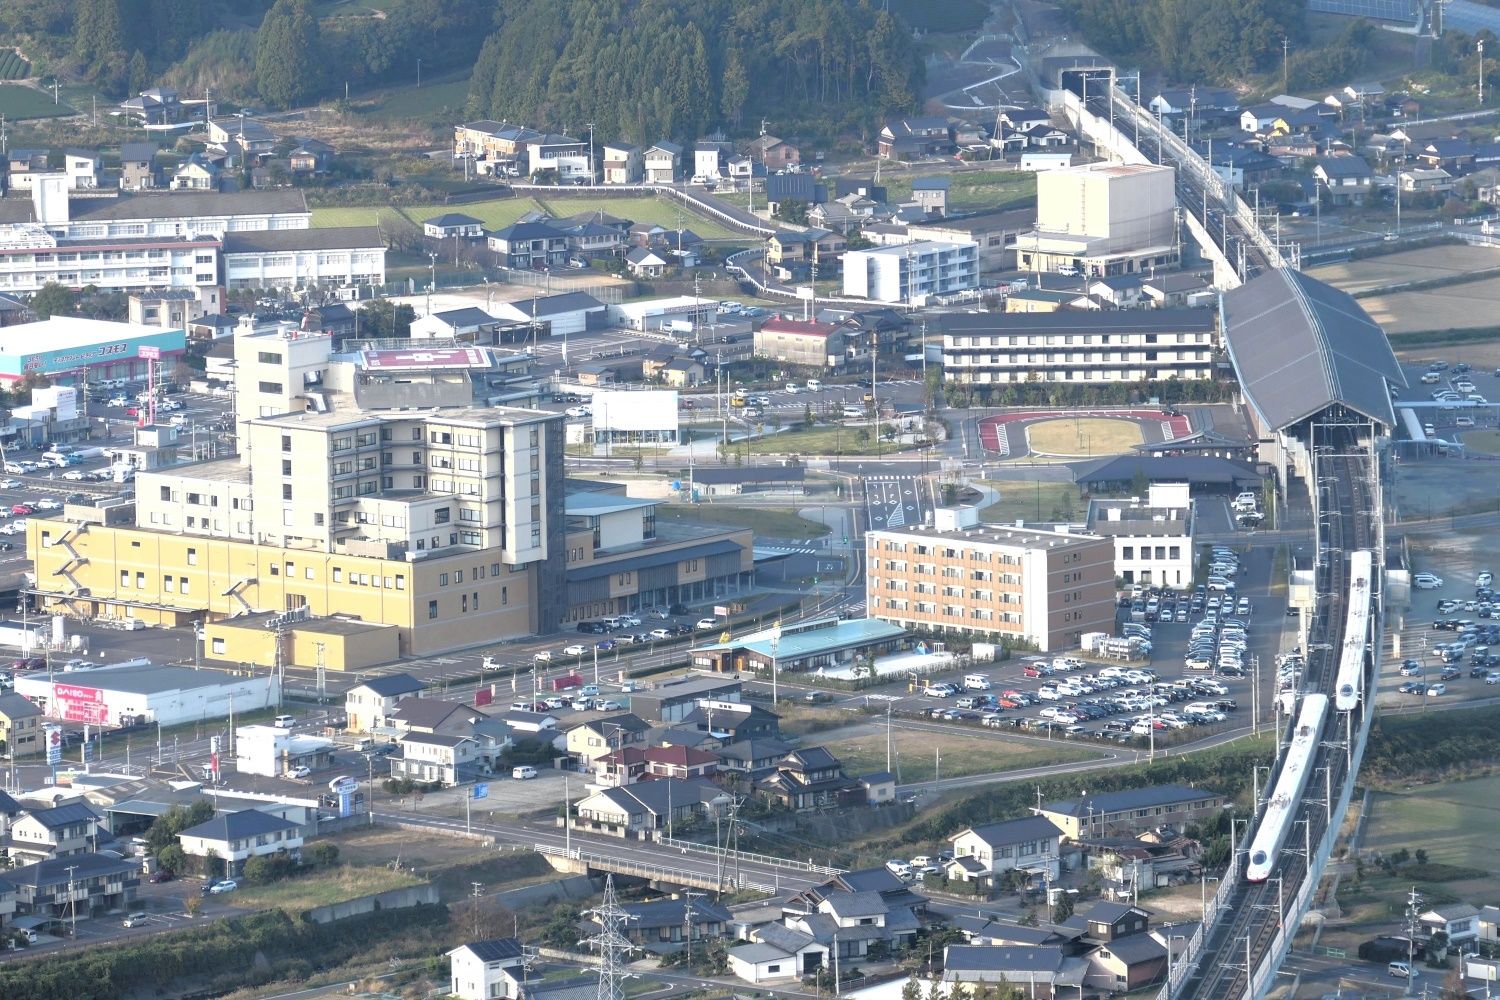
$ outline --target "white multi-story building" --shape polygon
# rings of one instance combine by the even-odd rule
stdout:
[[[843,259],[843,294],[892,303],[922,304],[931,298],[976,289],[978,285],[978,244],[971,241],[959,242],[918,241],[899,245],[847,251]]]
[[[985,384],[1035,381],[1068,382],[1140,382],[1172,379],[1195,380],[1211,378],[1216,334],[1216,315],[1210,308],[1106,311],[1060,310],[1048,313],[955,313],[942,316],[944,378],[958,383]]]
[[[179,193],[70,198],[73,175],[57,172],[33,177],[30,201],[0,202],[0,291],[34,292],[50,281],[76,288],[87,286],[123,290],[270,285],[285,287],[329,286],[384,282],[384,245],[373,228],[309,230],[311,216],[301,192]],[[226,239],[242,235],[231,267],[222,252]]]
[[[1180,260],[1173,168],[1151,164],[1096,163],[1039,173],[1036,230],[1022,234],[1016,241],[1017,266],[1022,270],[1103,276],[1138,272],[1171,266]]]
[[[378,227],[333,228],[229,233],[223,238],[224,281],[228,288],[278,287],[287,288],[335,287],[385,283],[385,246]]]
[[[1114,544],[1116,577],[1128,584],[1163,585],[1174,588],[1190,587],[1193,582],[1193,537],[1195,509],[1187,483],[1150,484],[1147,498],[1092,500],[1088,516],[1088,530],[1094,534],[1111,538]]]
[[[528,173],[533,175],[544,170],[555,170],[560,180],[584,179],[592,176],[589,140],[560,135],[546,134],[527,139],[524,144],[527,156]]]

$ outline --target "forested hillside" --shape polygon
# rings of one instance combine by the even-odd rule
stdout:
[[[473,115],[578,131],[591,121],[603,135],[647,143],[663,138],[694,138],[718,125],[741,131],[754,130],[763,117],[780,132],[870,130],[884,113],[914,109],[922,72],[904,23],[868,0],[668,0],[630,4],[560,3],[555,0],[512,0],[501,7],[495,30],[484,43],[471,80],[469,111]]]
[[[1295,41],[1303,34],[1304,0],[1063,0],[1061,5],[1089,43],[1108,55],[1164,72],[1169,79],[1228,83],[1280,63],[1283,37]]]

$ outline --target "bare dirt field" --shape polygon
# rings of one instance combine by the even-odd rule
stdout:
[[[1351,293],[1398,283],[1438,278],[1486,268],[1500,266],[1500,250],[1463,245],[1429,247],[1371,258],[1316,266],[1308,269],[1308,274]]]

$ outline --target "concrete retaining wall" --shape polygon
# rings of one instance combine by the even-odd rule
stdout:
[[[551,903],[567,899],[585,899],[598,891],[592,879],[584,875],[576,875],[539,884],[520,887],[494,894],[494,899],[508,909],[517,910],[524,907]]]
[[[440,901],[439,892],[435,885],[429,883],[390,891],[315,908],[306,912],[307,919],[320,923],[327,923],[378,910],[407,908],[423,904],[434,904]]]

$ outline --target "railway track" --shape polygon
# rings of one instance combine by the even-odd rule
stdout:
[[[1215,923],[1196,959],[1195,967],[1172,994],[1175,998],[1214,1000],[1251,996],[1250,980],[1274,944],[1284,922],[1286,905],[1293,900],[1309,870],[1308,848],[1314,850],[1325,834],[1329,806],[1319,797],[1342,787],[1348,762],[1345,746],[1329,742],[1339,736],[1340,713],[1330,715],[1314,763],[1314,776],[1297,808],[1293,827],[1305,823],[1302,840],[1290,834],[1269,880],[1258,883],[1245,882],[1238,848],[1226,880],[1234,880],[1222,911],[1230,916]],[[1328,474],[1316,488],[1325,490],[1319,536],[1318,594],[1324,597],[1310,629],[1303,690],[1333,696],[1348,600],[1348,551],[1376,546],[1372,518],[1374,497],[1370,497],[1365,460],[1340,453],[1357,445],[1350,434],[1349,440],[1335,441]],[[1350,732],[1357,730],[1367,703],[1363,700],[1349,719]],[[1327,774],[1321,784],[1315,777],[1326,768]],[[1243,841],[1248,847],[1253,820]]]

